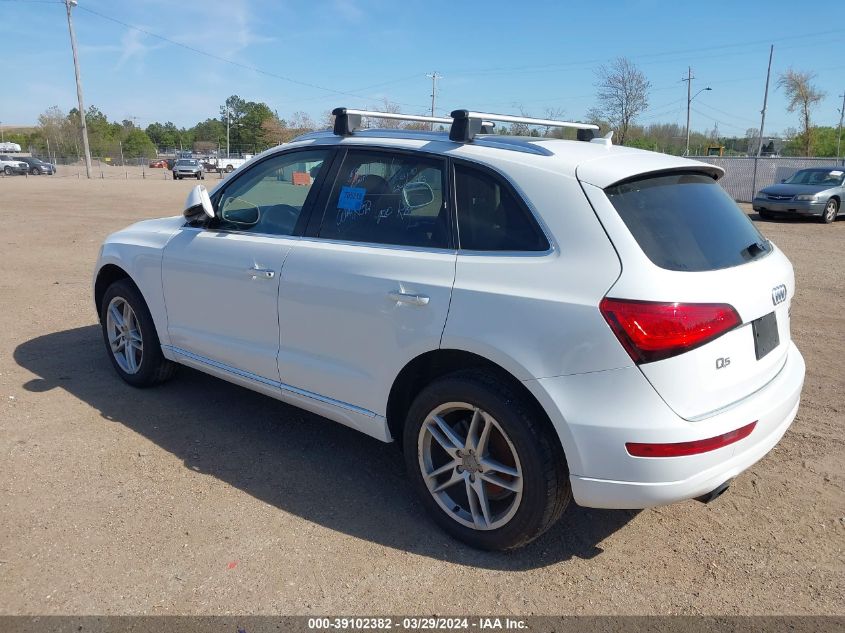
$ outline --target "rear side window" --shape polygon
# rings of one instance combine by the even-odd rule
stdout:
[[[762,256],[771,250],[771,246],[729,196],[711,177],[701,174],[680,173],[639,179],[610,187],[604,191],[643,251],[654,264],[665,269],[680,271],[708,271],[736,266]]]
[[[549,249],[549,244],[530,212],[499,179],[484,171],[458,164],[455,168],[455,184],[460,248],[468,250],[491,251],[545,251]]]

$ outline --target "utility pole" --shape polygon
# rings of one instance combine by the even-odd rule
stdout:
[[[227,117],[227,130],[226,135],[227,155],[227,159],[230,158],[230,112],[231,112],[230,108],[227,103],[226,109]]]
[[[687,111],[686,132],[686,143],[685,156],[689,156],[690,144],[690,119],[691,103],[702,91],[710,91],[713,89],[709,86],[701,89],[693,95],[691,93],[691,85],[694,78],[691,73],[691,67],[688,67],[688,73],[687,77],[680,80],[688,83]]]
[[[444,77],[438,74],[436,70],[435,72],[425,75],[432,80],[431,105],[431,116],[434,117],[435,113],[436,97],[437,85],[436,83],[438,79],[442,79]],[[435,129],[433,121],[431,124],[431,130]]]
[[[91,172],[92,168],[84,105],[83,95],[77,49],[77,44],[72,20],[71,9],[78,4],[78,0],[65,0],[69,32],[71,42],[75,74],[79,111],[81,132],[85,157],[86,174],[87,178],[91,179]]]
[[[687,78],[682,80],[687,82],[688,86],[686,127],[686,143],[685,156],[689,156],[690,142],[690,125],[691,95],[691,83],[693,78],[691,74],[691,67],[688,67],[688,74]]]
[[[4,139],[4,134],[2,126],[2,121],[0,121],[0,142],[5,142]]]
[[[761,111],[761,124],[759,132],[758,145],[756,154],[759,158],[761,154],[762,144],[767,106],[767,102],[770,80],[771,69],[773,54],[773,44],[770,47],[770,52],[768,64],[767,77],[765,87],[763,108]]]
[[[758,145],[753,170],[751,198],[756,194],[756,186],[758,159],[761,154],[766,112],[767,110],[767,102],[770,80],[771,69],[773,54],[773,45],[771,45],[767,73],[767,77],[765,87],[763,107],[761,111],[761,124],[758,136]]]
[[[843,122],[843,117],[845,117],[845,92],[842,96],[843,100],[842,106],[840,109],[840,117],[837,132],[837,153],[836,158],[838,159],[840,156],[841,141]]]

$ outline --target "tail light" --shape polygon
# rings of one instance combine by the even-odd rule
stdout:
[[[700,304],[666,303],[604,298],[599,305],[600,311],[632,359],[639,364],[665,359],[704,345],[741,324],[741,320],[735,309],[727,304]]]
[[[754,429],[757,422],[755,421],[743,427],[715,437],[692,441],[676,443],[638,443],[630,442],[626,443],[626,449],[629,454],[636,457],[674,457],[694,455],[715,450],[739,441],[749,436]]]

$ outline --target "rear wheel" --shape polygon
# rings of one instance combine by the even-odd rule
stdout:
[[[225,168],[225,172],[227,173],[231,173],[234,169],[235,168],[231,165],[227,165]]]
[[[30,174],[33,175],[37,175],[42,173],[40,169],[36,166],[35,166],[30,169]]]
[[[163,356],[154,323],[144,300],[137,288],[129,280],[123,279],[112,284],[105,292],[100,311],[100,318],[105,345],[114,368],[123,380],[136,387],[149,387],[169,379],[174,373],[176,365]]]
[[[836,199],[832,198],[828,202],[825,207],[825,209],[821,217],[821,221],[828,224],[834,222],[838,213],[839,205]]]
[[[4,173],[8,176],[11,176],[13,173],[13,171],[11,167],[10,166],[6,166],[4,169]]]
[[[474,547],[490,550],[504,550],[521,546],[538,537],[558,519],[571,498],[566,462],[558,441],[533,405],[505,381],[478,372],[457,372],[436,380],[421,391],[410,408],[404,430],[404,455],[413,485],[433,519],[448,533]]]

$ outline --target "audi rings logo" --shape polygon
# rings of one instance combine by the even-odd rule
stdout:
[[[772,297],[773,305],[778,305],[786,300],[787,296],[787,289],[784,284],[780,284],[772,289]]]

